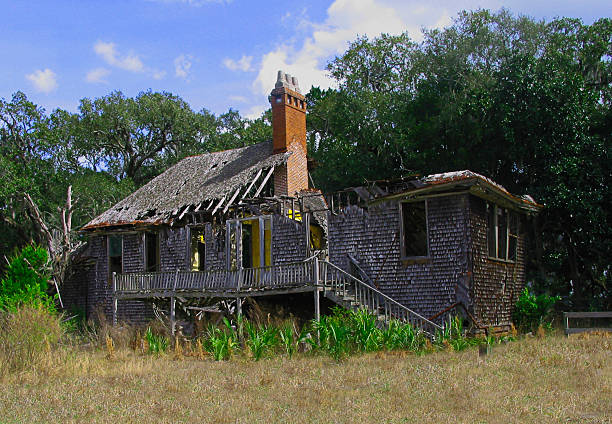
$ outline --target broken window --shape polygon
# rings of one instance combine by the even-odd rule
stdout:
[[[148,232],[144,234],[145,256],[145,272],[155,272],[159,271],[159,238],[158,233]]]
[[[191,242],[190,246],[191,254],[191,271],[205,271],[206,267],[206,255],[205,232],[205,228],[191,228]]]
[[[517,257],[517,252],[519,225],[519,219],[516,213],[489,203],[487,205],[487,233],[488,255],[492,258],[511,261],[515,261]]]
[[[239,268],[255,268],[271,265],[271,217],[267,216],[260,216],[228,221],[229,238],[228,249],[228,269],[233,270]]]
[[[112,274],[115,273],[119,274],[123,272],[122,260],[123,250],[123,237],[120,235],[108,235],[107,238],[108,260],[109,277],[109,281],[112,281]]]
[[[428,238],[426,201],[421,201],[417,202],[409,202],[401,203],[401,255],[403,258],[412,257],[424,257],[428,256]]]

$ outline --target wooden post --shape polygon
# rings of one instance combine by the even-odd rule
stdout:
[[[315,286],[314,295],[314,317],[316,321],[320,320],[320,295],[319,288]]]
[[[242,315],[242,298],[238,297],[237,298],[237,302],[236,313],[237,317],[238,315]]]
[[[112,272],[112,288],[113,292],[112,309],[112,322],[113,326],[117,326],[117,316],[118,308],[117,291],[116,276],[116,272]]]
[[[176,321],[175,318],[175,305],[176,301],[174,296],[170,296],[170,318],[171,330],[171,334],[174,338],[175,332]]]
[[[569,315],[565,312],[564,311],[565,325],[565,333],[568,338],[569,336],[569,332],[567,331],[569,328]]]

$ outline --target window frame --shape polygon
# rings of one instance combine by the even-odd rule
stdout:
[[[399,201],[400,232],[400,260],[425,259],[430,259],[430,237],[428,201],[427,199],[414,199],[412,200]],[[410,256],[406,255],[404,219],[404,204],[412,203],[416,203],[419,202],[423,202],[425,209],[425,217],[426,249],[426,255],[416,255]]]
[[[156,231],[147,231],[143,233],[142,237],[143,249],[143,268],[144,272],[157,272],[161,271],[161,241],[160,232]],[[148,270],[148,252],[147,247],[148,245],[147,240],[147,236],[153,234],[155,235],[157,239],[156,248],[156,270]]]
[[[243,269],[242,256],[242,223],[246,221],[258,221],[259,230],[260,256],[260,268],[273,265],[273,245],[272,241],[274,232],[272,215],[257,215],[233,219],[226,221],[226,269],[229,270]],[[266,255],[266,223],[269,223],[269,230],[270,235],[269,242],[269,259]],[[234,231],[235,239],[233,243],[231,237],[232,231]],[[270,265],[266,264],[268,258]],[[235,265],[234,267],[233,258],[235,259]]]
[[[106,243],[107,263],[108,277],[109,283],[112,283],[112,272],[113,274],[111,263],[111,258],[121,257],[121,269],[120,274],[124,274],[124,259],[123,261],[124,253],[124,238],[123,234],[107,234],[107,238]],[[121,256],[110,256],[111,250],[111,242],[110,240],[114,237],[118,237],[121,241]]]
[[[503,208],[491,202],[486,203],[487,228],[486,235],[487,239],[486,244],[487,258],[491,260],[512,263],[516,263],[518,258],[518,250],[520,227],[520,218],[515,210],[507,208]],[[499,241],[500,233],[499,220],[500,212],[506,214],[505,221],[506,225],[505,232],[505,249],[506,257],[499,257]],[[516,240],[514,248],[514,259],[510,259],[511,255],[510,248],[510,240],[512,237]],[[511,223],[514,218],[516,221],[516,233],[511,232]],[[490,228],[489,215],[493,210],[493,227]],[[495,254],[491,256],[491,241],[494,241],[495,250]],[[489,239],[492,236],[494,240]]]

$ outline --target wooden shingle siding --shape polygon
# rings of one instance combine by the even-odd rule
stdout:
[[[83,302],[87,318],[96,318],[98,312],[102,312],[109,320],[111,316],[112,287],[108,273],[107,235],[98,235],[89,238],[89,255],[96,258],[95,264],[92,264],[87,272],[87,279],[82,279],[82,284],[87,285],[86,291],[86,298]],[[144,270],[143,257],[142,234],[123,234],[123,266],[124,272],[135,272]],[[138,301],[119,302],[118,315],[119,320],[139,324],[146,322],[152,318],[152,310],[149,303]]]
[[[187,227],[176,227],[178,228],[165,227],[160,230],[160,271],[170,271],[178,269],[187,269],[189,265],[189,258],[187,257],[188,231]]]
[[[284,263],[300,261],[306,259],[306,235],[304,227],[301,223],[285,217],[277,215],[273,215],[272,222],[272,264],[276,265]]]
[[[378,284],[381,291],[408,307],[426,316],[431,316],[454,303],[457,283],[467,284],[467,267],[468,200],[466,194],[428,199],[429,258],[416,261],[402,261],[400,257],[400,210],[398,202],[387,202],[373,206],[366,210],[356,206],[347,207],[344,213],[337,215],[329,214],[329,233],[330,261],[350,272],[348,253],[356,258],[370,278]]]
[[[225,234],[224,228],[220,227],[213,228],[211,224],[207,222],[205,230],[206,258],[206,270],[221,269],[226,269],[226,257]]]
[[[484,200],[470,195],[471,265],[473,278],[472,297],[474,301],[474,315],[483,323],[487,325],[509,325],[511,321],[511,315],[518,297],[525,284],[525,216],[520,214],[520,229],[517,244],[517,262],[506,262],[489,258],[487,244],[487,225],[486,204]]]

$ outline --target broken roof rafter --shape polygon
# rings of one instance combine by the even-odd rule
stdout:
[[[169,224],[173,218],[194,209],[201,210],[203,204],[208,204],[207,211],[221,199],[226,200],[238,189],[249,186],[246,196],[267,169],[268,179],[275,166],[286,163],[291,153],[273,153],[272,142],[265,142],[236,149],[188,157],[182,160],[88,223],[82,230],[91,230],[102,227],[154,224]],[[264,183],[258,190],[257,196],[263,188]]]

